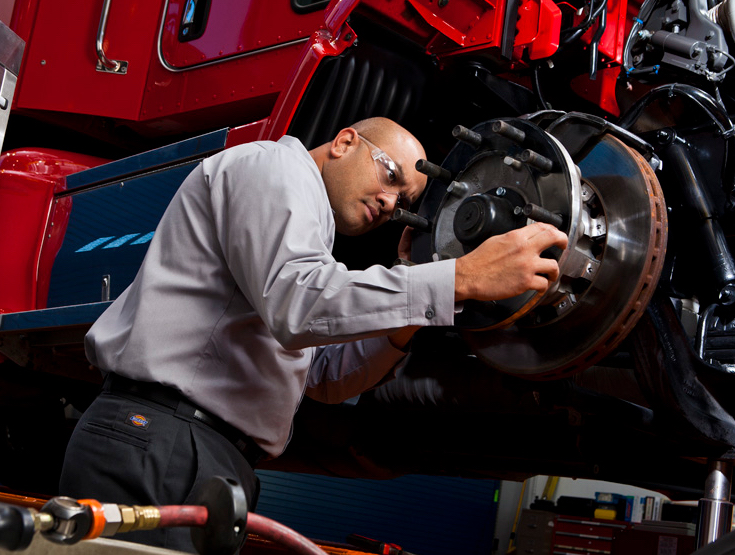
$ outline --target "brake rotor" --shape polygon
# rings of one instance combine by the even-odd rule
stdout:
[[[476,356],[492,367],[508,373],[536,379],[557,378],[583,370],[613,351],[632,329],[651,298],[663,266],[667,234],[665,200],[653,170],[641,154],[609,133],[601,133],[577,152],[575,162],[559,140],[528,120],[508,119],[502,135],[498,124],[490,121],[475,128],[471,140],[454,148],[443,165],[454,178],[447,188],[432,181],[419,214],[432,221],[430,239],[417,237],[411,257],[438,259],[462,256],[488,237],[540,220],[552,222],[570,237],[565,251],[544,253],[558,260],[561,277],[543,294],[531,292],[510,299],[488,303],[469,302],[454,320]],[[522,136],[507,133],[508,125],[522,132]]]

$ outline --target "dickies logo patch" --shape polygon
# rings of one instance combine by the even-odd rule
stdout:
[[[142,428],[144,429],[148,427],[150,423],[150,419],[144,415],[134,412],[129,412],[126,419],[126,424],[130,425],[137,428]]]

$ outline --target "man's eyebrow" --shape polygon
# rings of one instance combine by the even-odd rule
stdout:
[[[403,166],[398,162],[394,162],[396,166],[396,170],[399,176],[400,185],[401,193],[403,194],[404,198],[408,199],[409,204],[416,202],[417,198],[413,198],[408,194],[404,192],[406,188],[408,188],[409,184],[406,180],[406,176],[403,170]]]
[[[400,162],[393,161],[396,167],[397,173],[399,177],[401,183],[405,185],[406,183],[405,178],[405,174],[403,170],[403,168]]]

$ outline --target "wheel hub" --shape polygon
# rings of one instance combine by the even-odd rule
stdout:
[[[503,371],[532,378],[552,379],[580,371],[609,354],[634,326],[651,297],[663,265],[667,230],[665,202],[653,169],[640,152],[622,141],[630,138],[603,121],[586,115],[579,123],[567,114],[544,129],[527,119],[492,120],[470,130],[459,128],[454,132],[461,140],[441,166],[445,172],[431,181],[418,214],[433,223],[413,239],[412,258],[419,262],[461,257],[488,238],[541,220],[554,224],[569,237],[566,250],[550,249],[542,255],[557,259],[561,277],[543,294],[531,291],[510,299],[491,302],[468,301],[454,321],[475,354],[487,364]],[[599,129],[593,134],[589,130],[591,124]]]

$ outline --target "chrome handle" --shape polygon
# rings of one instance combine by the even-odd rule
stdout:
[[[106,28],[111,0],[104,0],[96,40],[96,50],[98,61],[96,67],[97,71],[121,74],[127,73],[128,62],[119,60],[110,60],[105,54],[103,45],[105,32]]]

